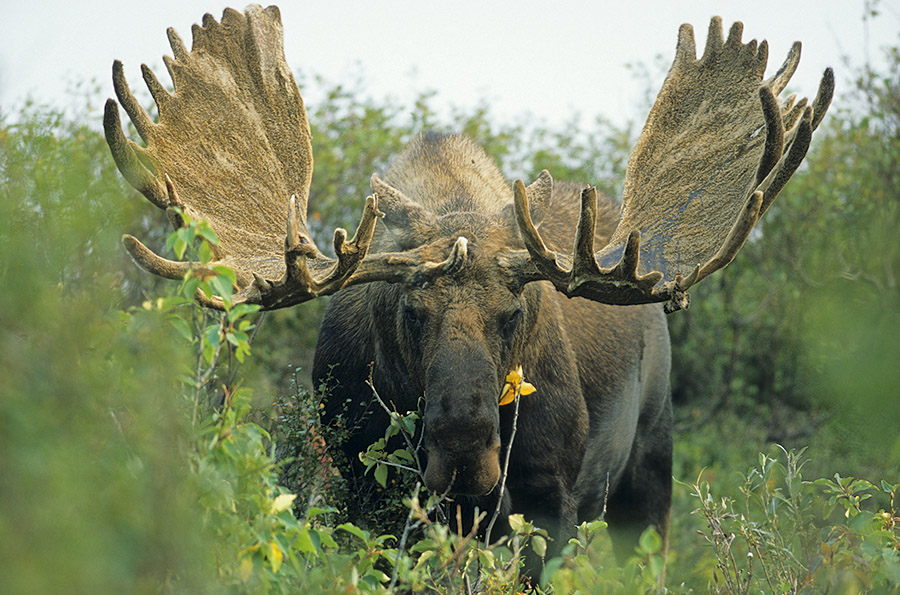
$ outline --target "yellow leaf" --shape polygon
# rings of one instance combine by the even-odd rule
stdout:
[[[504,386],[499,402],[499,405],[502,406],[509,404],[513,402],[515,397],[515,392],[512,385],[507,382]]]
[[[277,573],[280,568],[282,564],[283,556],[282,552],[275,540],[272,540],[269,545],[270,545],[270,561],[272,565],[273,572]]]
[[[506,377],[506,383],[503,388],[499,401],[500,406],[506,405],[515,402],[516,395],[523,396],[536,392],[536,388],[531,384],[524,381],[522,366],[520,365],[508,373]]]
[[[296,498],[296,494],[281,494],[273,500],[271,507],[271,514],[277,514],[288,509]]]
[[[242,581],[247,582],[249,579],[253,569],[254,565],[252,559],[249,557],[244,557],[241,561],[239,570]]]
[[[506,381],[515,385],[522,382],[522,369],[521,365],[515,369],[510,371],[506,377]]]
[[[258,542],[242,550],[239,554],[241,556],[246,556],[256,551],[260,548],[260,543]]]

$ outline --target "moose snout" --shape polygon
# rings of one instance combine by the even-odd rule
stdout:
[[[455,494],[482,495],[491,491],[500,480],[499,450],[499,411],[497,396],[498,371],[488,353],[484,343],[460,330],[464,324],[451,325],[457,332],[457,336],[448,338],[432,359],[426,371],[425,385],[426,403],[424,415],[427,462],[424,479],[428,489],[442,493],[448,491]]]
[[[430,407],[426,406],[424,443],[427,456],[427,462],[424,479],[427,487],[434,492],[470,495],[482,495],[491,491],[500,479],[499,453],[501,446],[498,430],[499,424],[499,414],[495,399],[492,407],[488,406],[486,400],[469,398],[451,401],[458,407],[447,407],[443,404],[435,404]]]
[[[483,495],[489,493],[499,482],[501,471],[499,461],[500,444],[499,437],[494,437],[487,443],[480,441],[464,451],[442,448],[438,443],[427,447],[427,464],[424,475],[425,483],[429,490],[441,493],[447,492],[464,495]]]

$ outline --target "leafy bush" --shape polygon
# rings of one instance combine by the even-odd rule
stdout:
[[[706,481],[694,484],[691,491],[700,504],[694,513],[703,517],[707,528],[701,533],[716,555],[711,587],[717,592],[744,593],[761,591],[787,593],[810,592],[858,592],[900,590],[900,485],[882,481],[878,487],[867,481],[848,477],[821,478],[811,482],[802,480],[803,453],[782,449],[780,459],[760,453],[758,466],[751,468],[743,478],[741,501],[713,496],[712,489]],[[886,507],[865,510],[863,502],[879,495]]]

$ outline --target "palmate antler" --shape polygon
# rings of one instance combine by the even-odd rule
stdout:
[[[688,307],[687,288],[731,262],[755,225],[805,157],[812,135],[830,104],[834,87],[833,71],[826,69],[813,105],[792,96],[783,103],[777,98],[796,69],[800,55],[800,42],[795,43],[779,71],[763,81],[768,52],[767,42],[741,44],[742,23],[736,22],[723,42],[721,18],[711,20],[704,56],[697,60],[691,26],[680,27],[676,57],[629,160],[624,189],[622,215],[610,242],[598,252],[594,250],[594,223],[597,203],[594,188],[585,189],[573,256],[559,254],[548,249],[531,220],[527,194],[521,181],[515,182],[515,208],[519,228],[529,255],[527,263],[517,259],[518,275],[525,280],[546,279],[567,296],[579,296],[610,304],[666,303],[667,312]]]
[[[305,221],[313,161],[309,127],[301,95],[284,58],[280,14],[277,7],[250,6],[244,14],[227,8],[220,23],[208,14],[192,29],[193,43],[190,53],[173,29],[167,31],[174,58],[164,57],[176,90],[170,94],[147,66],[142,66],[143,77],[157,105],[160,119],[155,124],[131,93],[118,60],[112,65],[115,93],[147,147],[143,148],[124,136],[115,99],[106,101],[104,126],[110,150],[122,175],[154,204],[167,211],[174,226],[183,224],[173,207],[177,206],[194,219],[206,219],[220,240],[214,248],[215,263],[235,269],[239,291],[233,301],[259,304],[267,309],[290,306],[359,282],[429,278],[465,263],[466,242],[458,243],[444,262],[427,262],[417,253],[367,255],[378,213],[376,197],[368,196],[356,234],[348,243],[344,229],[334,231],[335,260],[324,256],[314,244]],[[175,262],[158,256],[131,235],[122,239],[133,259],[148,272],[180,280],[197,263]],[[222,299],[197,296],[207,306],[223,308]]]

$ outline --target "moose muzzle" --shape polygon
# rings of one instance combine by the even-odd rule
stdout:
[[[500,443],[499,438],[488,447],[472,448],[464,452],[443,450],[439,445],[427,448],[427,465],[425,471],[425,483],[429,490],[441,493],[446,492],[465,495],[483,495],[488,493],[498,484],[500,477],[499,459]]]

